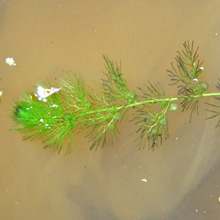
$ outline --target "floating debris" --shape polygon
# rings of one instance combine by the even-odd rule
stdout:
[[[33,94],[35,94],[35,95],[38,99],[39,100],[43,100],[41,101],[47,102],[47,99],[46,98],[51,95],[58,92],[61,88],[57,88],[51,87],[51,89],[46,89],[41,86],[38,86],[37,88],[37,92]]]
[[[16,66],[16,64],[13,58],[6,58],[5,62],[6,60],[6,64],[8,64],[10,66]]]

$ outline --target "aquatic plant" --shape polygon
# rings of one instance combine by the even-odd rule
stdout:
[[[171,85],[177,85],[178,91],[176,96],[167,98],[161,84],[149,82],[142,87],[137,87],[137,92],[129,89],[125,80],[122,75],[121,65],[109,59],[108,56],[103,56],[105,63],[105,70],[101,85],[101,91],[99,95],[93,90],[86,86],[82,76],[74,73],[67,73],[61,78],[59,86],[56,88],[42,83],[38,83],[37,91],[33,93],[28,92],[18,101],[14,105],[11,116],[17,125],[14,129],[18,130],[24,133],[24,140],[28,139],[35,140],[39,139],[45,143],[45,147],[51,147],[59,153],[64,146],[66,146],[66,152],[70,152],[73,145],[72,141],[75,135],[85,130],[88,132],[86,136],[91,144],[90,149],[96,149],[112,143],[115,136],[119,132],[118,125],[131,108],[135,113],[131,115],[131,120],[136,126],[137,139],[136,137],[137,146],[141,149],[147,147],[153,149],[164,140],[168,138],[168,111],[173,112],[179,109],[179,102],[183,112],[190,111],[190,122],[194,113],[198,113],[199,100],[204,97],[215,96],[219,96],[220,92],[212,93],[204,93],[208,88],[208,82],[199,82],[199,78],[203,70],[202,62],[198,59],[198,48],[194,49],[194,43],[184,42],[182,51],[178,52],[174,64],[172,63],[168,75],[171,79]],[[214,114],[210,118],[219,116],[220,112],[217,110],[208,109]],[[219,106],[207,103],[210,107],[219,108]],[[217,85],[217,89],[220,90],[220,81]],[[216,125],[220,127],[220,119]],[[220,97],[215,98],[220,101]]]

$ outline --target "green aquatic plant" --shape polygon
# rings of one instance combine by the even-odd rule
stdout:
[[[142,87],[138,87],[137,92],[128,88],[126,81],[122,75],[121,65],[109,59],[108,56],[103,56],[105,63],[105,70],[101,85],[101,92],[97,93],[86,85],[82,76],[74,73],[66,73],[62,78],[58,87],[56,88],[39,83],[35,93],[28,92],[18,101],[14,105],[11,116],[17,125],[14,129],[18,130],[24,133],[24,139],[39,139],[45,143],[45,147],[52,147],[59,153],[65,145],[66,147],[66,152],[70,152],[72,147],[72,141],[75,135],[85,130],[87,131],[87,137],[91,145],[90,149],[97,149],[98,145],[102,147],[113,143],[114,136],[119,133],[118,126],[130,109],[132,112],[130,121],[134,123],[136,128],[137,137],[135,141],[140,149],[147,147],[153,149],[160,143],[169,136],[168,123],[168,112],[176,112],[179,108],[179,102],[183,111],[190,111],[190,122],[194,113],[198,113],[199,100],[203,97],[216,96],[220,96],[220,91],[216,93],[205,93],[208,88],[208,83],[198,81],[203,69],[202,63],[198,58],[198,48],[194,49],[194,43],[184,42],[182,51],[178,53],[175,60],[175,64],[171,63],[171,70],[168,70],[168,74],[171,78],[171,85],[177,85],[178,91],[176,96],[169,98],[165,96],[165,92],[159,82],[154,83],[149,82]],[[217,117],[220,113],[218,110],[208,110],[214,114],[210,118]],[[219,106],[207,103],[210,107],[219,108]],[[220,90],[220,83],[219,82],[216,89]],[[216,126],[220,126],[220,120]]]

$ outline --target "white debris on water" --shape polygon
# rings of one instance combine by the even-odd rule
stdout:
[[[16,66],[16,64],[13,58],[6,58],[5,60],[6,64],[8,64],[10,66]]]

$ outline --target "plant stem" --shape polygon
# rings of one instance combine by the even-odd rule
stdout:
[[[169,98],[155,99],[143,101],[137,102],[122,106],[116,107],[111,107],[102,109],[98,109],[86,112],[86,114],[84,111],[83,115],[87,115],[102,112],[107,112],[113,108],[117,111],[119,111],[123,109],[129,108],[141,105],[152,103],[164,102],[165,101],[170,102],[177,101],[185,99],[192,99],[205,97],[214,96],[220,96],[220,93],[205,93],[191,96],[187,96],[177,97]]]

